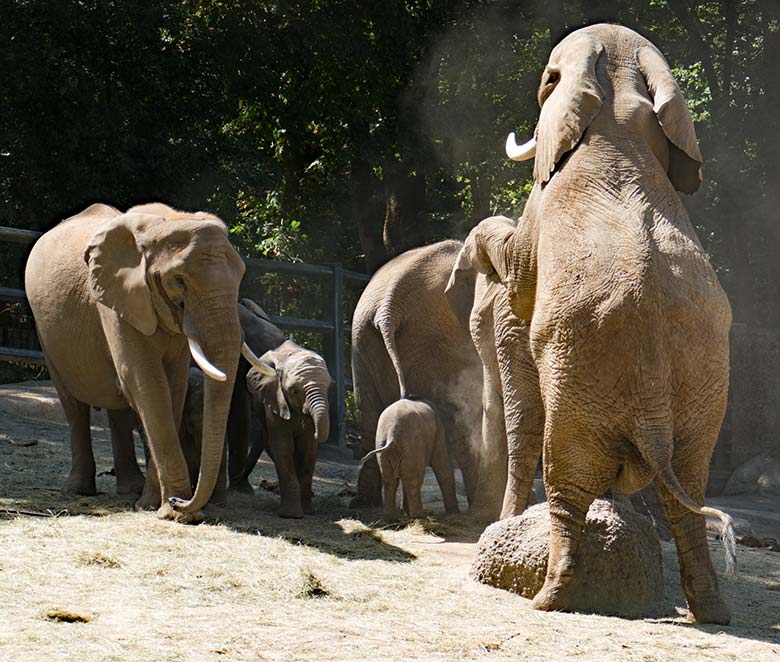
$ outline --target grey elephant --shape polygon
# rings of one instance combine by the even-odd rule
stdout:
[[[474,500],[478,473],[481,425],[482,366],[470,336],[468,322],[473,302],[475,275],[473,271],[444,294],[452,266],[462,246],[459,241],[445,241],[409,251],[388,262],[375,273],[360,297],[353,316],[352,329],[352,367],[355,402],[359,413],[362,451],[366,454],[374,448],[378,419],[385,409],[409,392],[431,403],[444,422],[449,453],[461,470],[469,504]],[[372,456],[361,466],[358,482],[358,495],[352,505],[381,505],[381,478],[376,460]]]
[[[453,469],[445,441],[445,429],[441,419],[429,403],[410,397],[394,402],[381,413],[377,425],[376,448],[364,456],[363,462],[376,455],[382,478],[383,488],[383,511],[386,519],[395,519],[397,515],[396,500],[399,479],[402,485],[403,501],[408,515],[413,518],[423,517],[422,490],[426,468],[431,465],[441,490],[446,512],[459,513]]]
[[[324,360],[316,353],[288,340],[277,348],[264,354],[261,359],[275,369],[276,375],[269,376],[252,367],[248,374],[246,383],[261,430],[257,439],[256,458],[265,448],[273,461],[278,475],[281,500],[279,515],[283,517],[299,518],[312,512],[312,482],[319,444],[326,440],[329,434],[329,417],[328,394],[331,378]]]
[[[504,518],[521,514],[532,500],[533,482],[541,454],[544,411],[540,395],[537,370],[530,352],[527,322],[518,318],[512,310],[506,289],[493,273],[479,273],[476,278],[474,300],[470,318],[471,335],[483,365],[483,395],[482,444],[480,455],[480,468],[476,492],[475,509],[493,518]],[[472,232],[455,260],[447,287],[447,293],[474,279],[474,266],[467,255],[479,253]],[[495,228],[494,239],[499,242],[508,241],[515,232],[515,224],[506,217],[495,217],[493,221]]]
[[[719,510],[703,506],[709,463],[725,411],[729,375],[728,336],[732,313],[727,300],[675,189],[691,193],[699,187],[702,160],[685,100],[664,58],[650,42],[628,29],[614,25],[594,25],[569,34],[551,53],[539,90],[540,113],[535,138],[520,147],[510,134],[506,152],[514,159],[535,157],[534,185],[521,221],[509,237],[503,220],[489,219],[477,226],[465,248],[475,268],[503,283],[516,317],[530,321],[530,350],[538,372],[544,412],[543,463],[551,517],[550,548],[545,584],[532,603],[543,610],[566,610],[578,573],[578,552],[586,513],[593,500],[613,486],[630,494],[653,482],[659,492],[676,541],[685,593],[692,618],[698,622],[729,623],[730,611],[722,599],[708,550],[703,513],[722,519],[728,564],[734,564],[733,529],[730,518]]]
[[[253,490],[248,481],[248,477],[259,456],[254,445],[250,448],[250,443],[253,439],[252,428],[251,401],[246,383],[246,376],[252,365],[242,356],[239,361],[228,415],[225,450],[226,457],[223,461],[213,493],[212,501],[225,504],[228,481],[230,489],[251,494]],[[192,484],[196,483],[199,472],[203,417],[204,375],[197,366],[191,366],[180,432],[180,437]],[[286,340],[281,330],[275,326],[262,308],[249,299],[242,299],[238,305],[238,315],[245,342],[255,355],[260,355],[281,345]]]
[[[83,494],[95,494],[95,465],[90,436],[90,406],[105,408],[109,411],[118,477],[132,479],[138,475],[128,408],[135,410],[146,432],[151,456],[143,492],[136,505],[142,508],[155,507],[160,518],[188,521],[200,520],[217,478],[222,453],[226,420],[239,354],[241,350],[259,366],[264,366],[242,343],[236,308],[239,284],[244,272],[243,262],[229,242],[225,225],[211,214],[178,212],[162,204],[139,205],[123,213],[108,205],[97,204],[55,226],[35,243],[27,262],[25,286],[48,367],[69,422],[72,464],[65,490]],[[207,375],[200,479],[193,494],[178,436],[179,424],[185,396],[190,353]]]

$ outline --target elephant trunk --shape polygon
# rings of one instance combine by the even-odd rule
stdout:
[[[238,363],[242,339],[236,306],[231,304],[236,297],[212,297],[207,301],[191,306],[185,315],[184,330],[192,346],[194,341],[208,361],[224,378],[206,372],[207,378],[204,383],[204,404],[200,470],[194,495],[190,501],[172,498],[171,504],[178,512],[194,512],[202,509],[210,499],[216,483],[222,461],[227,420]]]
[[[305,398],[304,413],[310,415],[313,421],[315,429],[315,438],[318,443],[324,442],[329,437],[329,409],[327,396],[327,392],[318,384],[311,384],[304,387]]]

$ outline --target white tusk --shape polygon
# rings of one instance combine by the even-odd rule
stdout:
[[[241,353],[248,362],[253,366],[262,374],[268,376],[274,376],[277,374],[275,369],[267,363],[256,356],[246,342],[242,342]]]
[[[511,132],[508,136],[506,142],[506,153],[509,158],[516,161],[522,161],[534,158],[536,151],[536,138],[534,137],[524,144],[522,145],[517,145],[515,132]]]
[[[191,337],[187,336],[190,351],[195,361],[205,375],[217,381],[226,381],[227,377],[224,372],[221,371],[210,363],[206,357],[199,343]]]

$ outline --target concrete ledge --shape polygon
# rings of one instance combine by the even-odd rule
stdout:
[[[66,424],[67,420],[61,405],[55,388],[50,381],[30,381],[19,383],[0,385],[0,413],[5,413],[13,415],[47,420],[53,422]],[[97,411],[93,409],[91,413],[91,424],[95,426],[108,427],[107,417],[105,411]]]

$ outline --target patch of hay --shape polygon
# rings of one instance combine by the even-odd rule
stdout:
[[[110,568],[121,568],[121,563],[115,558],[102,552],[88,552],[84,551],[79,557],[79,564],[87,566],[98,566]]]
[[[78,613],[63,609],[53,609],[45,612],[45,618],[52,621],[67,623],[87,623],[93,620],[93,616],[91,614],[83,613]]]
[[[296,593],[296,597],[304,599],[330,597],[332,593],[324,585],[321,579],[314,574],[309,568],[302,568],[300,578],[300,587]]]

